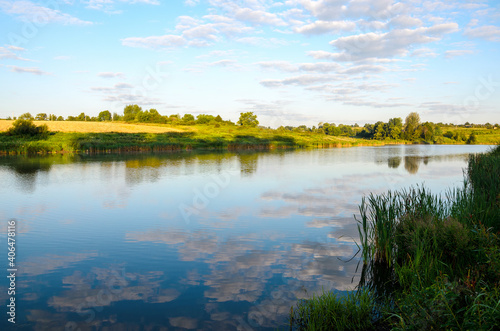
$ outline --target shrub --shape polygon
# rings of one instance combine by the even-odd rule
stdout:
[[[37,127],[30,118],[27,120],[19,118],[12,125],[12,126],[7,132],[8,135],[17,136],[30,137],[34,137],[36,136],[44,138],[48,135],[49,131],[47,125],[45,124]]]

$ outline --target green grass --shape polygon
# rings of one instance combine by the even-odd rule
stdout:
[[[362,247],[363,271],[357,293],[373,297],[371,309],[374,313],[367,317],[384,328],[398,330],[492,330],[500,328],[500,145],[487,154],[470,155],[463,188],[451,190],[444,196],[435,196],[423,186],[379,195],[370,195],[362,200],[360,207],[359,233]],[[297,308],[302,321],[307,321],[307,315],[316,316],[321,303],[325,300],[336,302],[327,304],[340,313],[350,304],[328,295],[311,299],[307,306],[300,302]],[[318,325],[327,325],[331,322],[325,318],[319,321],[315,319],[313,329],[308,323],[296,324],[292,318],[292,326],[300,330],[313,330]],[[358,326],[347,321],[344,329],[355,330]],[[344,305],[340,309],[335,305]]]
[[[331,136],[315,132],[295,132],[253,127],[244,127],[232,125],[198,125],[192,126],[152,125],[132,125],[121,122],[89,122],[47,122],[50,130],[51,125],[62,131],[51,131],[46,138],[30,138],[15,136],[8,136],[6,132],[0,132],[0,153],[7,154],[29,154],[62,153],[66,152],[77,153],[91,153],[141,151],[211,150],[256,149],[291,148],[324,148],[335,147],[370,146],[390,144],[411,144],[416,142],[401,140],[378,140],[339,136]],[[449,131],[462,133],[464,137],[468,137],[473,130],[476,134],[478,144],[497,144],[500,140],[500,130],[493,130],[470,128],[443,128],[444,132]],[[466,143],[447,138],[442,136],[440,142],[446,144]],[[80,129],[85,132],[68,132]],[[133,130],[146,131],[133,133]],[[162,130],[171,132],[157,132]],[[94,130],[99,132],[87,132]]]
[[[290,321],[294,328],[301,330],[336,330],[340,331],[349,330],[371,330],[373,327],[373,296],[367,291],[362,290],[342,296],[330,292],[326,292],[309,300],[303,300],[299,302],[296,309],[291,308]]]
[[[329,147],[346,147],[364,145],[382,145],[382,142],[345,137],[334,137],[316,133],[295,133],[289,132],[281,133],[275,130],[259,128],[228,126],[217,127],[206,125],[200,125],[193,127],[189,127],[183,132],[151,133],[85,133],[63,132],[51,132],[46,139],[40,139],[10,136],[5,133],[0,133],[0,152],[11,154],[55,153],[64,152],[80,153],[91,152],[156,151],[203,150],[261,149],[284,148]]]

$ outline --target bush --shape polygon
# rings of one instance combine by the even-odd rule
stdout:
[[[47,125],[45,124],[37,127],[31,119],[26,120],[20,118],[15,121],[12,126],[7,132],[7,134],[12,136],[35,137],[39,137],[46,138],[49,132]]]

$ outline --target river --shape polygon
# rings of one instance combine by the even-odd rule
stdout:
[[[394,146],[261,152],[141,154],[28,157],[0,157],[0,218],[3,223],[0,233],[4,272],[8,274],[7,221],[15,221],[15,295],[8,294],[11,284],[5,276],[0,282],[0,299],[3,308],[0,329],[39,330],[260,330],[286,328],[288,314],[292,305],[324,290],[345,293],[353,289],[359,280],[356,214],[362,197],[372,192],[379,193],[423,184],[437,194],[462,185],[468,154],[488,151],[490,146],[466,145],[400,145]],[[15,300],[16,325],[7,321],[6,306],[13,295]]]

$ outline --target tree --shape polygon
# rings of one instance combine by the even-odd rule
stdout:
[[[136,117],[137,114],[142,111],[142,108],[135,104],[133,105],[127,105],[124,109],[124,113],[123,120],[126,121],[133,121]]]
[[[418,113],[414,112],[412,112],[406,117],[405,122],[405,138],[409,140],[412,140],[416,138],[418,134],[417,129],[420,123],[420,117]]]
[[[220,122],[224,121],[223,120],[220,115],[218,115],[215,117],[215,121],[220,123]]]
[[[242,126],[247,126],[256,127],[259,123],[259,121],[257,119],[257,115],[254,115],[253,112],[247,112],[245,113],[240,113],[240,117],[237,123]]]
[[[472,132],[466,142],[468,144],[476,144],[477,142],[477,138],[475,133],[473,132]]]
[[[385,128],[386,124],[381,121],[380,121],[375,124],[374,136],[372,136],[376,139],[380,140],[385,138],[386,136],[386,130]]]
[[[19,115],[19,119],[31,120],[29,119],[33,120],[33,116],[28,112],[29,113],[25,113],[20,116]]]
[[[388,124],[388,129],[387,136],[393,139],[399,139],[402,131],[403,124],[402,123],[402,119],[398,117],[399,118],[393,118],[389,119]]]
[[[58,118],[57,116],[57,121],[64,121],[64,120],[63,116],[59,116]]]
[[[112,118],[113,121],[117,121],[122,119],[122,116],[119,115],[115,112],[114,111]]]
[[[186,114],[181,118],[183,119],[181,119],[184,124],[195,124],[194,121],[195,119],[193,115],[191,114]]]
[[[199,114],[196,119],[196,124],[207,124],[214,120],[215,120],[214,116],[205,114]]]
[[[48,117],[46,113],[40,113],[36,115],[35,120],[37,120],[42,121],[47,120]]]
[[[19,136],[29,136],[31,137],[38,136],[42,138],[46,138],[48,134],[48,128],[46,124],[37,127],[34,123],[32,119],[23,119],[19,118],[13,123],[11,128],[7,132],[8,135]]]
[[[110,121],[111,119],[111,113],[107,110],[103,111],[101,111],[97,117],[98,121]]]
[[[57,116],[54,114],[50,114],[49,116],[49,120],[52,121],[56,121],[57,120]]]
[[[82,112],[79,116],[76,117],[76,121],[84,121],[86,120],[86,116],[85,113]]]

